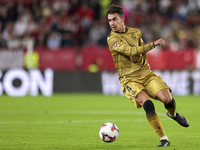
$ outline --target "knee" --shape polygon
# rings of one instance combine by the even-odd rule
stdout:
[[[142,91],[136,96],[136,100],[137,102],[140,106],[144,106],[142,105],[146,102],[144,101],[150,100],[150,97],[145,93],[147,92]]]
[[[161,101],[165,104],[169,104],[172,100],[172,98],[168,96],[164,96],[166,97],[163,97],[159,100]]]
[[[147,100],[141,99],[136,99],[136,100],[140,106],[143,106],[144,104]],[[150,99],[149,98],[149,100],[150,100]]]
[[[172,97],[168,90],[164,89],[162,90],[160,90],[157,94],[157,98],[165,104],[169,104],[172,100]]]
[[[137,98],[135,99],[140,106],[144,106],[142,105],[144,104],[146,100],[141,98]]]

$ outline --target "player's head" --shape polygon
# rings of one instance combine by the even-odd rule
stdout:
[[[124,25],[125,16],[124,18],[124,12],[123,8],[117,5],[113,4],[111,5],[110,5],[107,11],[107,15],[109,24],[113,31],[117,32],[121,32],[123,31],[125,26]]]

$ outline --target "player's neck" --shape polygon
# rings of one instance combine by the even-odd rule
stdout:
[[[128,29],[124,24],[121,29],[121,30],[118,31],[118,33],[125,33]]]

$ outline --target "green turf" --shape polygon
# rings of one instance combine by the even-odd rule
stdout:
[[[155,146],[159,143],[159,139],[147,121],[143,109],[137,109],[125,96],[105,96],[101,94],[56,94],[51,97],[37,96],[39,97],[9,97],[5,95],[0,97],[0,150],[52,150],[56,149],[69,150],[137,150],[153,150],[157,149],[174,150],[195,150],[200,149],[200,98],[196,96],[179,97],[175,96],[178,112],[187,117],[190,122],[190,127],[186,128],[182,127],[177,123],[169,118],[165,114],[165,110],[162,103],[155,101],[154,102],[157,112],[162,122],[165,131],[171,142],[171,146],[163,148],[158,148]],[[104,143],[99,137],[98,132],[101,125],[106,122],[113,122],[118,126],[120,133],[118,139],[112,143]]]

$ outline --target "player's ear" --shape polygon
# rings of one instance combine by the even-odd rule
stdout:
[[[121,17],[122,21],[125,21],[125,16],[123,16]]]

